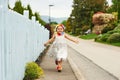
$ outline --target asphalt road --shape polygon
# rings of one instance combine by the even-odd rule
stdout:
[[[70,47],[68,49],[69,54],[69,58],[75,63],[70,64],[72,65],[76,65],[75,69],[77,67],[78,68],[76,72],[75,70],[75,75],[76,73],[80,73],[80,75],[78,74],[77,77],[78,75],[78,80],[114,80],[119,80],[117,78],[110,74],[100,67],[95,64],[90,60],[85,57],[86,56],[81,55],[81,54]],[[80,78],[80,79],[79,78],[79,75],[80,77],[82,74],[83,79]]]
[[[117,47],[103,44],[94,42],[93,40],[89,40],[77,39],[81,42],[78,44],[76,44],[70,41],[67,41],[68,45],[70,49],[69,50],[69,54],[70,58],[79,69],[82,69],[79,71],[83,73],[82,74],[86,79],[87,80],[119,80],[120,78],[120,61],[119,63],[120,59],[120,47]]]

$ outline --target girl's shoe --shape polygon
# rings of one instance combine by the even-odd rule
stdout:
[[[63,71],[62,70],[62,67],[61,66],[57,66],[58,73],[59,72]]]

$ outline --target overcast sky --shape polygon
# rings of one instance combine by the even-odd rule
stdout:
[[[24,6],[27,4],[30,4],[31,8],[32,8],[33,12],[39,12],[41,16],[42,15],[48,15],[49,17],[49,5],[51,5],[51,4],[55,6],[50,7],[51,18],[52,17],[69,17],[69,16],[71,12],[72,6],[72,1],[74,0],[21,0]],[[9,0],[9,3],[11,7],[13,7],[16,0]]]
[[[33,12],[39,12],[41,16],[42,15],[46,15],[49,16],[49,5],[51,5],[51,4],[55,6],[50,7],[51,18],[52,17],[69,17],[72,10],[72,8],[73,0],[21,0],[23,5],[26,6],[28,4],[30,4],[31,8],[32,8]],[[11,7],[13,7],[16,0],[9,0],[9,3]],[[112,0],[108,0],[109,2]]]

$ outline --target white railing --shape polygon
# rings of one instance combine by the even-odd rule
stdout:
[[[44,45],[43,45],[46,40],[48,40],[49,36],[49,31],[47,30],[37,22],[34,20],[30,20],[26,17],[15,12],[7,10],[3,10],[3,12],[1,8],[0,13],[0,80],[22,80],[24,76],[25,66],[27,62],[34,61],[37,59],[40,54],[44,49],[45,48]],[[28,12],[25,12],[25,16],[26,14]],[[34,19],[33,17],[32,19]]]

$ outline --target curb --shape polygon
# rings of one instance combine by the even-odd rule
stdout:
[[[78,80],[85,80],[84,76],[83,76],[81,72],[80,74],[80,71],[73,61],[69,55],[68,57],[68,61],[75,75],[77,79]]]

